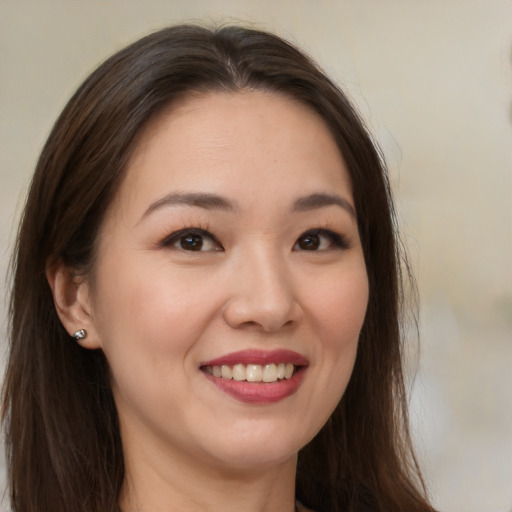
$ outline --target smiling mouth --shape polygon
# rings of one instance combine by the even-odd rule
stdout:
[[[231,353],[203,362],[199,365],[199,369],[207,379],[223,392],[241,402],[256,405],[263,405],[279,402],[296,393],[304,379],[309,363],[308,359],[299,353],[287,349],[265,350],[253,350],[249,349]]]
[[[225,364],[221,365],[206,365],[201,367],[202,371],[214,377],[227,380],[242,381],[253,383],[273,383],[292,378],[301,367],[289,362],[287,363],[253,364],[240,364],[229,365]]]

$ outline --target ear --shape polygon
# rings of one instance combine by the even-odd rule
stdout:
[[[78,275],[61,262],[57,262],[48,266],[46,270],[46,276],[53,295],[56,310],[61,322],[71,338],[76,331],[81,329],[85,329],[87,333],[86,337],[76,341],[83,347],[89,349],[96,349],[101,348],[100,340],[94,324],[94,319],[92,313],[90,291],[90,287],[86,279],[82,276]]]

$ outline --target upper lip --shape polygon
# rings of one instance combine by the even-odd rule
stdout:
[[[243,350],[227,354],[214,359],[202,362],[199,366],[216,366],[242,364],[257,364],[264,365],[274,363],[291,363],[297,366],[305,366],[309,363],[305,357],[298,353],[287,349],[280,349],[268,351],[267,350]]]

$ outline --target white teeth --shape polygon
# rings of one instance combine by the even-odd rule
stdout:
[[[262,366],[261,365],[253,364],[248,364],[246,370],[246,377],[247,381],[252,382],[261,382],[263,374]]]
[[[263,376],[262,378],[263,382],[273,382],[277,381],[278,376],[277,375],[277,365],[273,363],[265,366],[263,370]]]
[[[221,370],[221,374],[222,378],[230,380],[233,376],[233,372],[231,368],[232,367],[226,366],[228,365],[223,365]]]
[[[216,366],[208,366],[204,367],[204,371],[218,378],[222,378],[228,380],[255,382],[273,383],[285,379],[289,379],[293,376],[295,368],[292,363],[271,363],[266,365],[252,364],[245,365],[241,364],[236,364],[232,367],[228,365]]]
[[[240,364],[237,364],[233,366],[233,373],[232,375],[234,380],[239,381],[247,380],[246,379],[246,369],[244,365]]]

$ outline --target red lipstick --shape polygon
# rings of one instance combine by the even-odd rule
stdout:
[[[206,367],[221,366],[225,365],[231,367],[238,364],[247,365],[252,364],[261,365],[285,363],[290,363],[294,365],[294,373],[291,378],[279,380],[275,382],[266,383],[262,382],[249,382],[245,380],[239,381],[215,376],[208,372],[202,371],[206,378],[225,393],[242,402],[254,404],[268,404],[278,402],[295,393],[301,384],[309,361],[303,356],[293,351],[280,349],[271,351],[253,350],[246,350],[232,353],[201,363],[200,367],[203,371]]]
[[[296,352],[282,349],[272,351],[254,350],[247,350],[231,353],[212,360],[202,362],[200,366],[216,366],[242,364],[260,364],[262,365],[274,363],[291,363],[297,366],[307,366],[308,362],[306,358]]]

